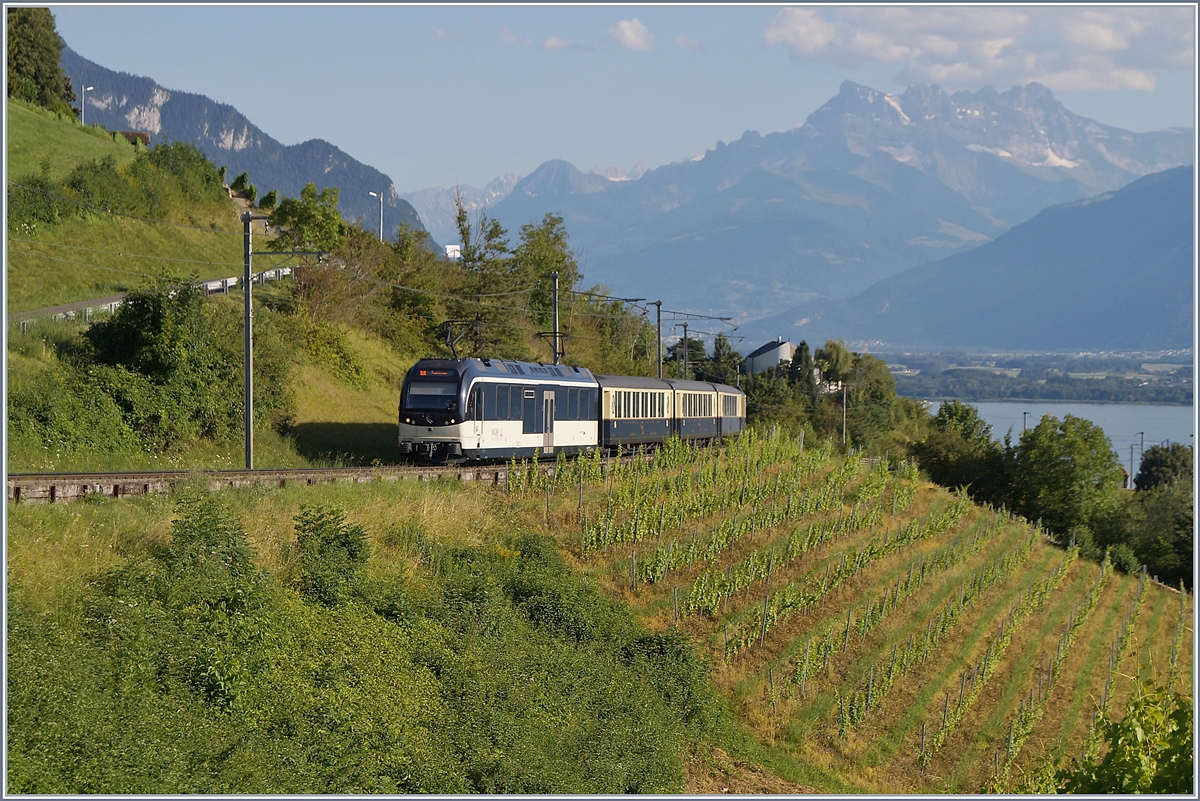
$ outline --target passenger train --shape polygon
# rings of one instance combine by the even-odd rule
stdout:
[[[739,434],[746,426],[746,398],[740,389],[722,384],[671,379],[594,375],[586,368],[494,359],[421,359],[407,373],[400,396],[398,444],[401,452],[437,462],[504,459],[584,453],[600,448],[606,451],[641,446],[652,447],[674,435],[687,440],[707,440]]]

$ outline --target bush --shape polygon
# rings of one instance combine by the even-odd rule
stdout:
[[[311,601],[326,606],[335,606],[347,600],[356,587],[369,554],[369,545],[364,528],[360,525],[346,523],[342,509],[322,506],[306,507],[294,518],[301,561],[300,593]]]

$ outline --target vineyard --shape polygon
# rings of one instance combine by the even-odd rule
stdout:
[[[832,445],[752,431],[722,450],[671,442],[651,458],[640,451],[630,460],[560,458],[551,476],[516,461],[510,465],[506,493],[557,538],[572,560],[654,629],[677,627],[708,657],[714,682],[772,760],[790,763],[806,784],[842,792],[1019,792],[1027,775],[1044,764],[1098,753],[1100,717],[1124,708],[1136,675],[1191,692],[1191,598],[1144,575],[1127,576],[1051,543],[1036,524],[926,484],[913,464],[839,454]]]

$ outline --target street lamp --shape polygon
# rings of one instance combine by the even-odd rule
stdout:
[[[1023,416],[1023,434],[1028,429],[1026,424],[1028,415],[1031,414],[1027,411],[1022,412]]]
[[[384,239],[383,219],[384,213],[384,195],[382,189],[380,193],[369,191],[368,194],[373,197],[378,197],[380,202],[379,242],[383,243]]]
[[[86,127],[86,106],[85,102],[86,96],[86,91],[90,91],[95,88],[92,86],[82,86],[81,97],[81,126]]]

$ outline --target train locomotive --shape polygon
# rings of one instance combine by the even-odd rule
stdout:
[[[421,359],[408,371],[400,394],[398,443],[401,453],[436,462],[521,458],[586,453],[598,448],[608,451],[644,446],[651,448],[674,435],[686,440],[706,440],[737,435],[745,428],[746,398],[740,388],[709,382],[591,374],[587,368],[495,359],[460,359]]]

